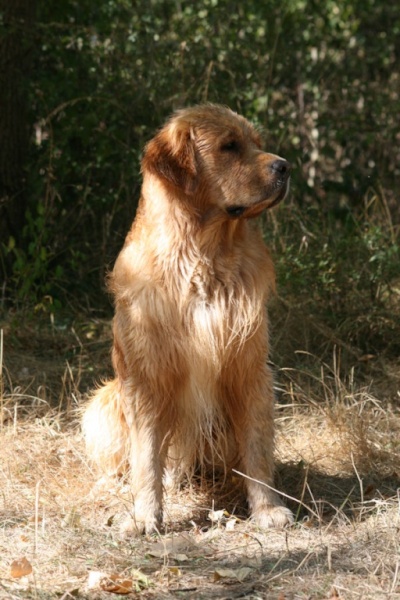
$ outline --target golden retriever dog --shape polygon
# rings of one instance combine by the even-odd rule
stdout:
[[[286,160],[262,150],[259,134],[246,119],[222,106],[207,104],[178,111],[146,146],[142,162],[143,184],[137,215],[109,280],[109,287],[115,298],[114,339],[112,355],[115,377],[96,392],[84,412],[83,428],[89,455],[108,474],[120,474],[127,470],[134,504],[124,531],[135,533],[156,531],[162,522],[164,485],[167,480],[179,480],[201,463],[205,472],[218,467],[238,469],[246,475],[247,497],[252,519],[263,528],[284,526],[292,522],[292,515],[273,490],[274,412],[273,380],[268,364],[268,320],[265,304],[274,287],[274,266],[254,218],[274,206],[286,196],[289,185],[290,165]]]

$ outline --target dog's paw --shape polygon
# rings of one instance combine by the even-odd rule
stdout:
[[[251,520],[261,528],[266,529],[273,528],[280,529],[293,524],[294,520],[293,514],[288,508],[281,506],[268,505],[252,514]]]
[[[122,521],[120,528],[121,536],[124,538],[139,536],[144,535],[142,534],[150,535],[159,531],[160,525],[160,520],[154,517],[141,518],[137,518],[134,516],[130,516]]]

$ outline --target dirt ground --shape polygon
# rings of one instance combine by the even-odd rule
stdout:
[[[166,498],[164,529],[159,535],[126,540],[120,536],[119,524],[131,507],[130,491],[120,482],[101,482],[86,460],[79,425],[79,409],[93,383],[109,375],[110,322],[93,320],[76,324],[72,320],[28,325],[10,317],[1,326],[0,360],[2,375],[0,407],[0,599],[104,599],[118,594],[143,598],[308,600],[313,599],[400,599],[400,415],[397,407],[400,391],[400,378],[393,377],[386,388],[381,385],[375,390],[353,378],[346,380],[340,377],[334,357],[312,378],[292,370],[277,370],[277,486],[289,496],[287,503],[298,516],[295,526],[281,531],[261,531],[248,522],[245,503],[239,488],[241,476],[232,472],[225,485],[208,486],[199,480]]]

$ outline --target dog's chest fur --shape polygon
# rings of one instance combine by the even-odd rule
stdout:
[[[187,272],[186,283],[181,295],[182,301],[180,305],[181,318],[184,322],[193,358],[192,365],[197,362],[216,374],[232,359],[252,336],[260,325],[264,317],[264,307],[267,291],[265,283],[260,278],[256,268],[265,267],[248,260],[246,255],[234,254],[227,257],[219,256],[213,260],[208,257],[201,257]]]

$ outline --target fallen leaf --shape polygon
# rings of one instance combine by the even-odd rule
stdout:
[[[143,589],[150,587],[151,583],[150,579],[143,573],[139,570],[135,569],[133,569],[131,573],[131,577],[132,576],[134,580],[135,586],[137,592]]]
[[[220,579],[231,578],[235,578],[235,576],[232,569],[228,569],[221,568],[214,570],[214,582],[216,582],[220,580]]]
[[[10,569],[11,577],[15,578],[19,578],[30,574],[33,570],[31,563],[25,558],[27,557],[23,557],[15,560],[11,563]]]
[[[133,590],[133,580],[117,574],[107,574],[103,572],[97,572],[93,571],[89,573],[88,588],[91,589],[99,588],[104,591],[123,595],[131,593]]]
[[[154,548],[147,552],[147,555],[154,558],[162,558],[167,557],[170,555],[170,551],[164,548],[160,548],[156,547],[158,548]]]
[[[236,578],[241,582],[245,580],[252,572],[252,569],[248,567],[242,567],[236,570],[235,569]]]
[[[261,556],[257,555],[259,556],[247,557],[243,557],[240,562],[241,566],[246,567],[253,569],[259,569],[262,565],[262,560]]]
[[[112,515],[107,519],[106,524],[107,527],[111,527],[112,526],[114,521],[115,515]]]
[[[127,579],[120,576],[116,574],[111,574],[111,575],[100,580],[100,588],[104,591],[112,593],[121,594],[128,594],[133,591],[133,583],[132,579]]]
[[[215,511],[213,510],[208,513],[208,519],[214,522],[220,523],[225,518],[227,514],[224,508],[221,510]]]
[[[252,569],[248,567],[242,567],[238,569],[221,568],[214,570],[214,582],[218,581],[221,579],[235,579],[241,582],[252,572]]]
[[[184,552],[196,546],[193,540],[189,537],[182,535],[174,536],[169,538],[165,538],[161,541],[156,543],[152,547],[147,553],[150,556],[158,558],[170,557],[185,556],[184,560],[188,560]]]
[[[184,562],[189,560],[188,556],[185,554],[179,553],[175,554],[173,553],[169,556],[175,560],[179,562]]]
[[[236,523],[236,519],[235,518],[231,518],[227,520],[225,527],[227,531],[233,531],[235,527]]]

